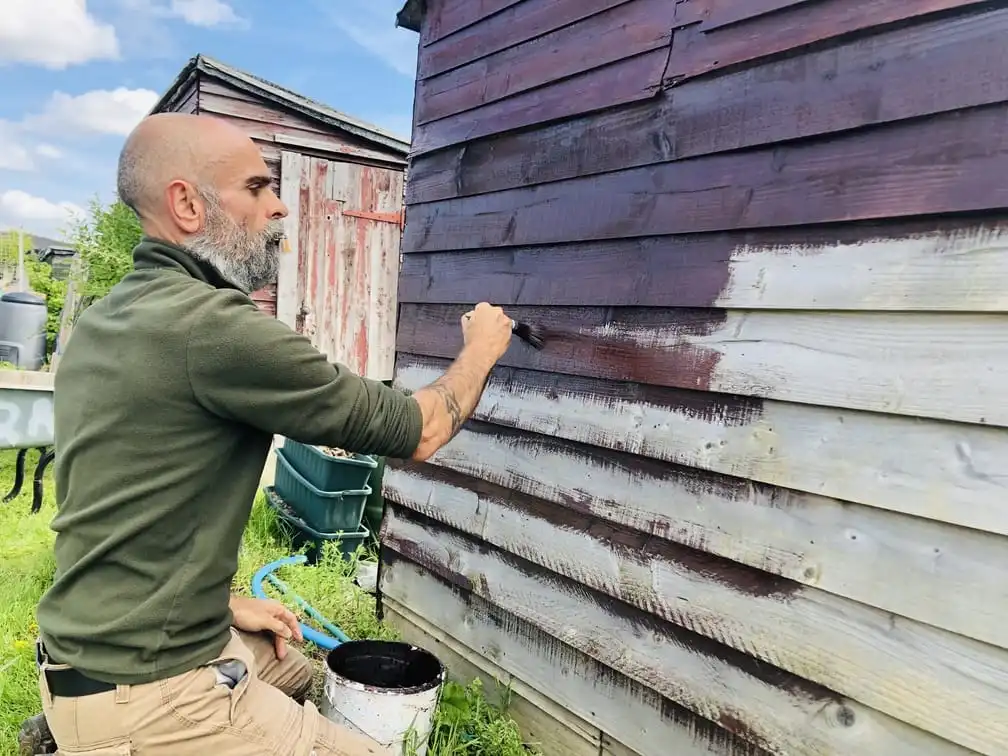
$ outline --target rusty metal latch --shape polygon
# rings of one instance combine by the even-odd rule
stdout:
[[[405,209],[398,212],[378,212],[347,210],[343,210],[342,213],[345,216],[398,224],[402,229],[405,224]]]

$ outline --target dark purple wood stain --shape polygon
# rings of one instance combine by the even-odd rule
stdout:
[[[414,126],[411,149],[417,155],[502,131],[526,127],[647,99],[660,91],[668,59],[668,50],[654,50],[599,69],[570,77],[552,85],[537,88],[485,106],[474,111]]]
[[[631,0],[524,0],[518,5],[512,5],[475,26],[470,26],[428,46],[419,58],[418,78],[422,80],[530,40]]]
[[[625,560],[645,566],[652,558],[678,564],[686,571],[752,596],[785,598],[800,590],[802,586],[793,580],[741,565],[733,561],[669,541],[663,538],[597,518],[581,510],[562,506],[471,476],[434,465],[390,460],[389,467],[405,470],[424,478],[474,492],[480,499],[512,511],[516,518],[537,518],[560,528],[585,533],[608,545]],[[550,560],[549,555],[517,554],[531,561]],[[400,501],[400,505],[417,511],[412,502]],[[675,622],[675,617],[665,615],[666,619]],[[603,586],[592,586],[601,591]]]
[[[461,113],[555,81],[657,49],[667,49],[670,42],[674,5],[665,0],[636,0],[630,3],[590,16],[583,20],[490,55],[441,75],[419,81],[417,85],[416,123],[421,124]]]
[[[690,81],[638,105],[591,114],[538,129],[494,136],[417,158],[411,167],[406,200],[411,204],[502,190],[813,136],[1008,100],[1008,77],[999,74],[1008,69],[1008,8],[951,20],[939,20],[826,49],[703,80]],[[918,87],[920,81],[941,82],[933,87]]]
[[[629,693],[643,705],[659,711],[667,724],[694,734],[702,742],[709,743],[717,756],[770,756],[769,752],[700,716],[653,690],[645,687],[630,678],[603,665],[596,665],[597,676],[583,682],[588,685],[595,684]],[[536,649],[557,668],[568,668],[578,665],[584,654],[553,637],[544,633],[531,624],[511,614],[462,586],[435,573],[431,576],[453,593],[474,617],[496,627],[501,634],[513,637],[527,647]],[[385,543],[381,550],[382,563],[392,572],[422,564]],[[739,722],[741,732],[748,729],[743,722]]]
[[[800,4],[785,11],[751,17],[748,22],[717,28],[716,10],[713,25],[690,26],[676,35],[675,54],[668,71],[669,78],[676,81],[718,70],[754,63],[767,58],[797,51],[857,32],[877,31],[911,19],[925,20],[930,16],[948,11],[977,10],[997,7],[999,3],[988,0],[822,0]],[[690,0],[677,5],[677,23],[686,24],[702,19],[712,0]],[[753,0],[738,2],[730,0],[730,5],[742,10]],[[714,0],[714,5],[725,7],[725,0]]]
[[[461,304],[484,300],[500,305],[553,306],[584,306],[713,307],[730,289],[732,252],[741,247],[787,248],[789,253],[803,246],[852,243],[867,239],[903,238],[939,231],[950,234],[983,224],[992,231],[1008,230],[1003,213],[965,219],[918,220],[743,232],[677,235],[553,245],[410,254],[405,256],[400,269],[399,298],[402,303]]]
[[[426,0],[427,7],[424,15],[422,37],[422,43],[426,46],[475,24],[481,23],[495,14],[519,3],[524,0]]]
[[[505,304],[513,317],[545,327],[547,347],[539,353],[516,341],[493,374],[497,390],[575,396],[602,406],[619,401],[652,404],[714,424],[743,425],[761,419],[759,400],[708,393],[719,353],[682,343],[687,336],[717,333],[727,313],[717,308],[731,288],[731,252],[740,245],[797,247],[962,228],[984,219],[1003,229],[1008,189],[1008,7],[992,0],[670,0],[643,15],[651,0],[429,0],[421,41],[417,118],[409,180],[397,343],[398,366],[445,367],[461,347],[457,316],[478,300]],[[841,702],[839,695],[731,648],[716,617],[708,627],[684,628],[648,595],[607,596],[601,579],[581,585],[550,570],[550,554],[508,554],[393,503],[396,513],[428,529],[426,546],[386,535],[385,554],[393,571],[415,563],[451,585],[473,614],[550,655],[558,666],[579,652],[498,608],[488,581],[459,574],[459,558],[439,546],[495,554],[516,571],[619,619],[627,644],[653,633],[793,694],[797,701]],[[578,485],[555,486],[512,465],[467,476],[435,465],[405,465],[429,478],[459,485],[523,518],[535,517],[601,539],[629,563],[658,557],[749,595],[789,601],[797,584],[769,574],[779,568],[768,558],[764,572],[706,554],[703,541],[677,531],[671,519],[648,515],[632,528],[598,516],[605,506],[629,506],[599,495],[589,474]],[[500,453],[558,454],[589,470],[612,471],[646,488],[672,483],[688,498],[713,494],[743,506],[798,507],[815,518],[817,497],[631,454],[473,421],[464,433],[490,435]],[[643,685],[601,665],[599,676],[632,689],[644,705],[661,705],[669,724],[702,733],[720,754],[765,755],[774,724],[744,721],[727,701],[714,724],[659,696],[668,685],[653,668],[639,673]],[[595,50],[575,31],[632,18],[650,31],[621,51],[605,41]],[[641,40],[655,42],[658,29],[672,42],[639,54]],[[586,647],[581,651],[607,659],[604,648]],[[600,433],[607,445],[632,444]]]
[[[843,697],[824,687],[679,626],[644,612],[567,578],[545,570],[519,557],[452,530],[449,536],[471,552],[491,554],[522,575],[533,578],[557,591],[576,598],[580,602],[592,605],[615,618],[637,638],[650,634],[669,641],[683,648],[734,667],[766,684],[807,700],[842,703]],[[418,544],[390,533],[385,540],[387,544],[420,565],[440,575],[452,584],[460,585],[468,579],[457,574],[446,560],[443,548],[434,549],[425,544]],[[403,519],[417,523],[433,534],[446,530],[442,524],[409,509],[399,508],[396,514]],[[658,670],[648,669],[643,672],[652,679],[641,681],[659,690],[664,687]],[[487,600],[493,601],[492,590],[485,584],[476,587],[469,581],[469,590],[474,590]]]
[[[546,344],[542,350],[532,350],[515,338],[500,364],[514,367],[699,390],[707,390],[721,354],[715,350],[685,344],[659,349],[635,341],[626,331],[650,332],[661,338],[710,335],[723,325],[726,313],[720,310],[623,308],[616,310],[604,308],[516,308],[508,310],[513,318],[538,325],[545,333]],[[397,351],[454,359],[462,345],[458,322],[466,306],[405,304],[401,306]],[[607,329],[600,333],[591,333],[595,329]]]
[[[764,228],[1008,208],[1008,106],[1001,104],[936,116],[906,125],[884,127],[846,134],[838,138],[693,159],[409,207],[402,249],[405,253],[555,243],[751,228]]]

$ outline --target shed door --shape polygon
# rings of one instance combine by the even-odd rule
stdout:
[[[403,170],[377,168],[282,152],[281,197],[290,212],[287,223],[290,251],[283,254],[278,284],[277,317],[311,339],[312,343],[333,361],[341,362],[360,374],[378,380],[391,380],[393,375],[399,257],[403,204]]]

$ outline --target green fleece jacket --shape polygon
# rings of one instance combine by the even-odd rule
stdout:
[[[390,457],[409,458],[419,444],[423,420],[413,398],[331,363],[303,337],[260,311],[248,297],[176,246],[146,238],[134,251],[135,269],[80,317],[55,375],[55,475],[58,512],[54,519],[56,572],[54,583],[37,607],[41,637],[53,659],[110,683],[136,684],[174,676],[214,659],[226,644],[232,618],[228,604],[240,544],[273,435]]]

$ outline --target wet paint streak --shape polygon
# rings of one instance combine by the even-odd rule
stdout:
[[[703,390],[709,387],[722,354],[717,349],[692,344],[688,339],[713,334],[725,324],[726,314],[724,310],[628,308],[529,308],[511,310],[512,317],[538,325],[544,332],[546,345],[541,351],[531,350],[515,340],[500,364],[514,367]],[[402,305],[397,342],[397,350],[445,358],[454,358],[462,346],[461,335],[456,325],[466,306],[426,305]],[[656,348],[655,338],[663,339],[662,348]]]
[[[625,675],[597,662],[592,662],[597,674],[589,682],[594,685],[624,691],[641,705],[657,710],[668,726],[684,730],[701,742],[709,744],[719,756],[770,756],[770,752],[724,729],[653,690],[646,688]],[[435,573],[428,573],[429,578],[448,589],[459,602],[467,607],[470,615],[486,622],[502,634],[514,638],[528,648],[536,649],[554,669],[578,668],[583,666],[583,653],[540,630],[532,624],[513,615],[467,589]],[[418,562],[386,544],[382,546],[381,557],[385,570],[394,575],[398,570],[409,569]]]
[[[661,537],[603,520],[583,510],[566,507],[472,476],[435,465],[391,460],[386,462],[390,469],[401,469],[427,479],[475,492],[481,501],[491,501],[520,518],[538,518],[557,527],[583,533],[609,546],[626,560],[642,564],[651,559],[665,560],[680,566],[688,573],[693,573],[705,579],[717,582],[742,593],[757,597],[775,597],[784,599],[803,588],[796,581],[749,567],[719,556],[667,540]]]
[[[455,531],[448,531],[439,523],[407,508],[397,508],[396,513],[405,521],[415,523],[430,533],[441,532],[475,553],[488,554],[522,574],[531,577],[555,590],[576,598],[580,604],[590,605],[619,620],[627,633],[638,637],[650,634],[704,657],[722,662],[767,685],[811,702],[842,703],[844,699],[831,690],[663,619],[653,616],[570,579],[547,570],[522,558]],[[444,548],[434,549],[428,544],[401,539],[395,532],[388,532],[386,539],[387,544],[418,564],[456,585],[464,587],[493,602],[483,575],[472,578],[456,573],[444,557]],[[606,656],[600,650],[597,655],[586,650],[592,656]],[[656,673],[653,669],[646,671],[650,677]]]
[[[716,425],[728,427],[741,427],[758,423],[764,415],[764,400],[758,397],[709,392],[540,371],[499,366],[494,369],[491,382],[495,390],[520,396],[532,395],[550,401],[581,402],[600,412],[630,412],[632,407],[640,407],[642,413],[651,408]],[[398,356],[397,375],[413,369],[440,374],[450,366],[451,360],[419,356],[401,351]],[[642,453],[639,448],[630,448],[632,441],[628,436],[617,435],[611,438],[601,439],[595,445],[610,446],[614,449]],[[495,406],[491,405],[478,411],[481,419],[498,421]]]

